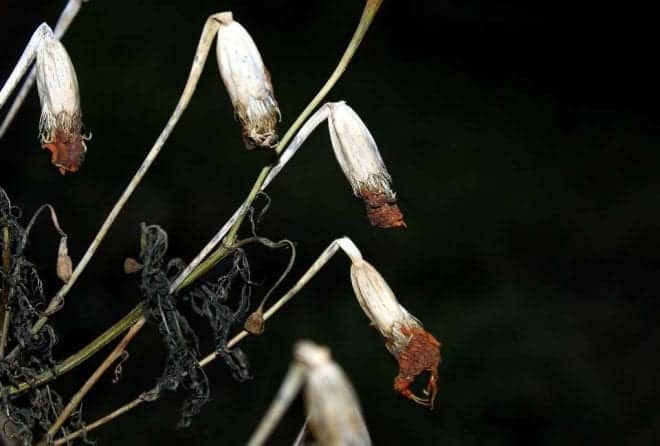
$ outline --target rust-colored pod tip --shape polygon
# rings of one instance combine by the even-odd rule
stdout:
[[[384,193],[372,193],[363,191],[361,195],[365,204],[367,216],[372,226],[380,228],[405,228],[407,227],[402,214],[395,199],[388,198]]]

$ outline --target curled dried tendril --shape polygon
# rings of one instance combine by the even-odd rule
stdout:
[[[184,266],[182,261],[175,259],[165,263],[168,241],[167,233],[159,226],[142,224],[140,260],[141,270],[140,289],[147,302],[147,319],[157,325],[168,350],[165,366],[157,385],[157,396],[163,390],[175,391],[182,387],[188,394],[182,406],[179,428],[189,426],[193,418],[210,398],[210,388],[208,378],[198,362],[200,355],[198,336],[179,307],[182,303],[189,303],[193,311],[206,319],[213,333],[216,351],[230,368],[234,377],[242,381],[250,378],[248,360],[238,348],[228,349],[227,344],[231,328],[244,319],[248,311],[250,291],[249,265],[242,250],[236,250],[229,272],[213,283],[205,283],[190,290],[177,301],[169,291],[171,283]],[[228,303],[231,289],[236,279],[242,282],[239,301],[235,309],[229,308]]]
[[[5,418],[2,427],[4,435],[22,445],[32,445],[35,438],[40,438],[48,429],[62,410],[62,398],[48,385],[34,386],[18,395],[9,396],[6,387],[26,382],[33,383],[40,374],[52,369],[55,364],[52,350],[58,340],[54,330],[48,323],[35,335],[30,331],[48,304],[40,277],[34,265],[25,256],[31,230],[38,216],[45,210],[50,210],[53,222],[61,237],[67,237],[60,228],[53,208],[46,204],[38,210],[24,229],[19,222],[22,214],[19,208],[13,206],[5,190],[0,187],[0,251],[3,261],[0,266],[0,307],[2,314],[0,318],[5,334],[3,338],[5,352],[12,351],[0,359],[0,405]],[[82,427],[81,409],[78,409],[62,428],[64,432]]]

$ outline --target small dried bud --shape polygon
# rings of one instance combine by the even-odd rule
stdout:
[[[274,96],[270,75],[263,63],[261,56],[253,40],[249,34],[238,22],[234,21],[231,13],[218,14],[220,25],[217,36],[217,57],[220,71],[223,81],[232,101],[235,114],[241,123],[244,141],[248,149],[270,149],[276,146],[278,139],[276,128],[281,117],[277,102]]]
[[[371,440],[364,421],[356,394],[348,379],[338,365],[332,360],[328,349],[317,345],[309,341],[301,341],[295,347],[295,359],[305,366],[306,383],[305,388],[305,397],[310,430],[319,444],[325,446],[345,445],[358,446],[364,446],[371,445]]]
[[[59,279],[66,283],[71,277],[73,269],[72,261],[68,253],[67,241],[67,237],[61,237],[58,249],[58,254],[56,266],[56,273]]]
[[[375,327],[385,339],[386,347],[399,363],[399,373],[394,382],[394,389],[404,396],[420,404],[432,407],[437,393],[438,367],[441,361],[440,351],[441,343],[423,328],[422,324],[401,305],[384,279],[372,265],[361,259],[352,260],[351,273],[351,280],[355,294],[360,305]],[[430,373],[430,378],[425,391],[427,398],[421,398],[417,396],[410,390],[410,386],[416,377],[426,371]]]
[[[124,261],[123,267],[125,275],[126,274],[134,274],[142,270],[144,266],[135,259],[130,257],[126,257]]]
[[[82,116],[77,79],[74,67],[63,45],[50,33],[46,33],[37,51],[36,64],[37,84],[42,110],[40,121],[40,139],[42,146],[52,153],[51,160],[52,164],[58,167],[61,173],[76,172],[82,164],[86,150],[85,139],[81,133],[82,129]]]
[[[262,309],[260,308],[255,311],[249,315],[244,324],[244,329],[249,333],[253,335],[260,335],[264,332],[265,326],[265,322]]]
[[[351,185],[355,195],[363,199],[365,203],[368,217],[372,225],[381,228],[405,228],[406,225],[397,204],[396,197],[390,186],[391,178],[385,166],[375,141],[365,124],[351,108],[343,102],[327,103],[330,111],[328,121],[330,135],[333,148],[338,162]]]

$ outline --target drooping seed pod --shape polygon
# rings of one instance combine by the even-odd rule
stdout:
[[[72,261],[68,253],[67,239],[66,235],[60,238],[58,250],[58,255],[56,265],[56,273],[59,279],[66,283],[68,282],[71,277],[73,269]]]
[[[242,127],[242,133],[245,144],[248,149],[270,149],[275,147],[278,141],[276,127],[281,117],[277,102],[274,96],[270,75],[263,62],[256,45],[247,31],[238,22],[234,21],[231,12],[217,14],[220,25],[217,36],[217,58],[221,75],[232,102],[235,114]]]
[[[328,349],[317,345],[309,341],[302,341],[297,343],[294,355],[296,360],[305,366],[305,399],[309,424],[309,428],[318,444],[322,446],[366,446],[371,445],[371,440],[363,418],[357,397],[350,382],[339,366],[332,360]]]
[[[86,147],[82,133],[82,116],[77,78],[74,67],[63,45],[50,33],[46,33],[37,50],[36,65],[37,84],[42,109],[40,121],[40,141],[43,147],[51,152],[51,162],[64,174],[68,172],[77,172],[84,159]]]
[[[364,123],[351,107],[343,102],[327,103],[330,111],[328,119],[329,130],[332,144],[337,160],[352,187],[354,193],[357,197],[362,198],[366,206],[367,216],[373,226],[384,228],[392,228],[407,227],[397,204],[396,195],[391,188],[391,178],[386,168],[374,139]]]
[[[351,267],[351,280],[355,294],[360,305],[372,323],[385,339],[386,347],[399,363],[399,373],[394,382],[394,389],[406,397],[420,404],[432,407],[437,394],[438,368],[441,361],[440,348],[442,344],[423,328],[422,324],[402,306],[382,276],[371,264],[361,259],[353,259]],[[410,386],[416,377],[426,371],[431,374],[425,391],[427,398],[418,397],[411,391]]]

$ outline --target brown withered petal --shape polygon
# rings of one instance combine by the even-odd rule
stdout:
[[[437,395],[437,388],[439,379],[438,368],[441,362],[440,348],[443,344],[421,327],[402,327],[401,331],[403,335],[409,337],[408,346],[396,352],[390,349],[399,363],[399,373],[394,382],[394,389],[406,397],[420,404],[429,406],[433,408],[435,399]],[[410,387],[415,378],[425,372],[430,372],[430,377],[426,389],[427,398],[420,398],[413,394]]]

